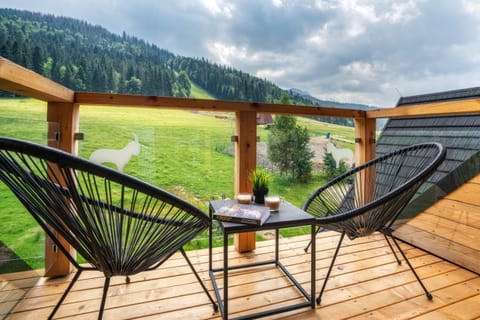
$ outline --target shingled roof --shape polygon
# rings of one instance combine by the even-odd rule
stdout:
[[[443,144],[447,149],[446,159],[432,176],[419,190],[417,194],[407,207],[402,215],[403,218],[411,217],[425,210],[440,198],[454,190],[476,175],[480,172],[480,114],[463,115],[389,119],[377,142],[377,156],[387,153],[401,147],[423,142],[435,141]],[[480,87],[427,94],[400,98],[396,107],[402,107],[407,105],[469,99],[480,98]]]

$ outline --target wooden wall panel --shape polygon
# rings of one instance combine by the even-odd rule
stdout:
[[[449,194],[421,213],[398,228],[394,234],[401,239],[418,247],[428,251],[445,259],[480,274],[480,175],[477,175],[462,186]]]

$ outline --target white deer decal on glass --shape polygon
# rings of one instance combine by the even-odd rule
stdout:
[[[124,167],[130,160],[133,155],[138,156],[140,152],[140,148],[141,146],[139,142],[136,134],[133,134],[134,140],[130,142],[122,149],[99,149],[93,152],[90,156],[89,160],[93,162],[98,164],[107,163],[112,163],[116,165],[118,170],[122,172]]]
[[[354,162],[354,156],[353,151],[347,148],[342,148],[338,149],[332,142],[328,141],[326,147],[326,152],[331,153],[336,162],[338,167],[340,161],[344,161],[347,165],[351,166]]]

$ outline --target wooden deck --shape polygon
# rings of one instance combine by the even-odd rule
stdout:
[[[381,234],[370,237],[345,242],[338,258],[321,305],[314,310],[307,308],[274,316],[268,319],[474,319],[480,318],[480,276],[406,244],[402,244],[409,258],[427,287],[433,293],[433,301],[428,301],[406,264],[397,265]],[[219,313],[214,314],[208,299],[179,253],[158,269],[134,276],[128,286],[120,276],[113,279],[106,305],[105,319],[220,319]],[[71,278],[48,279],[40,277],[37,271],[0,275],[0,317],[11,319],[46,319],[63,292]],[[244,269],[230,272],[230,316],[236,316],[301,300],[298,293],[281,273],[271,265],[248,271]],[[103,285],[103,278],[100,273],[85,272],[75,286],[57,313],[56,318],[81,319],[96,319]],[[304,253],[303,248],[307,244],[308,236],[281,239],[281,260],[302,284],[308,288],[310,284],[310,255]],[[333,233],[322,233],[317,239],[317,293],[339,237]],[[273,258],[274,241],[257,242],[257,249],[252,253],[240,255],[231,248],[232,263]],[[208,250],[187,252],[208,287],[212,288],[208,275]],[[220,249],[214,249],[214,258],[219,267],[221,256]]]

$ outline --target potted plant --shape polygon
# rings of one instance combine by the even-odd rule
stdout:
[[[262,168],[258,168],[254,170],[253,170],[251,174],[251,180],[253,187],[253,192],[256,204],[257,203],[264,203],[264,198],[266,194],[268,194],[269,188],[268,190],[268,186],[270,181],[270,175],[268,171],[266,169]]]

